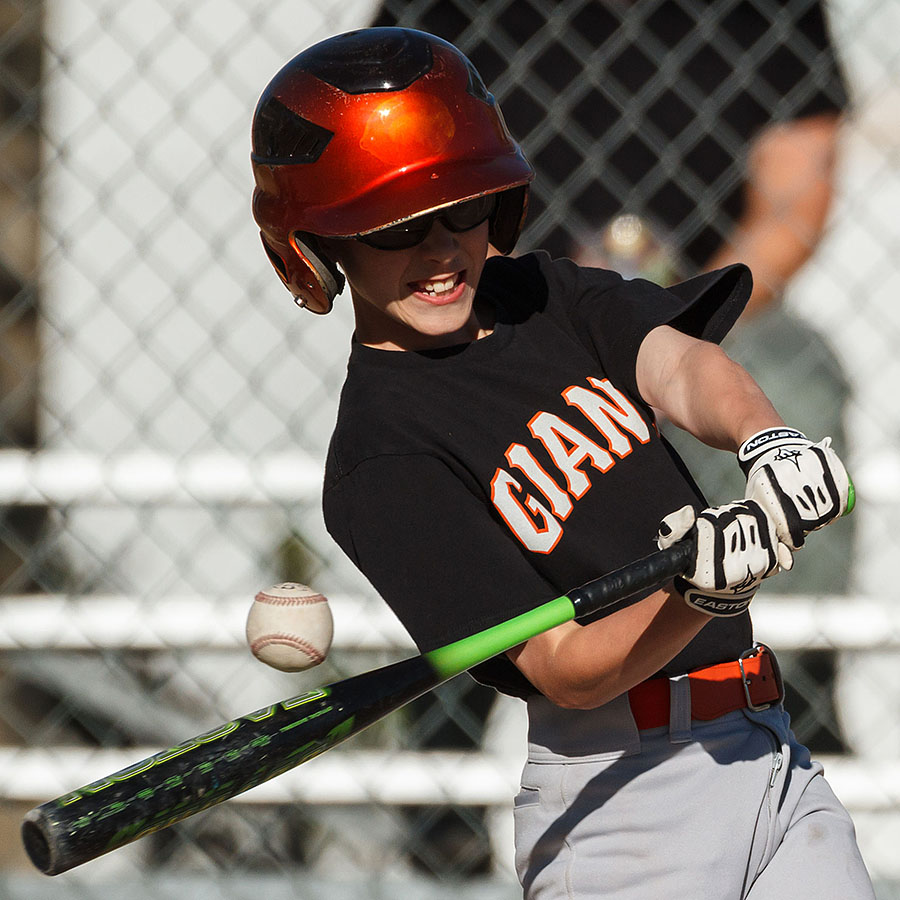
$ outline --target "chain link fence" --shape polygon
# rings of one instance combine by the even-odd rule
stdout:
[[[182,2],[178,0],[0,0],[0,827],[0,898],[227,897],[377,898],[401,891],[418,898],[520,896],[511,868],[511,808],[523,749],[522,708],[461,677],[341,747],[242,797],[52,880],[33,872],[19,847],[18,824],[28,808],[249,710],[413,652],[405,632],[326,536],[318,508],[321,472],[353,326],[346,297],[323,320],[299,313],[270,270],[250,217],[249,124],[257,96],[274,72],[300,49],[330,34],[372,23],[421,26],[455,42],[474,59],[539,173],[521,248],[539,246],[666,282],[713,264],[743,232],[752,173],[773,138],[810,123],[836,139],[826,155],[809,154],[787,171],[790,185],[818,178],[832,194],[824,229],[799,232],[812,258],[790,278],[762,277],[774,301],[737,327],[727,347],[758,376],[790,422],[818,437],[830,433],[850,463],[859,498],[855,515],[809,542],[794,573],[755,600],[757,633],[783,657],[795,730],[825,762],[833,786],[851,810],[882,898],[899,896],[900,774],[900,595],[892,575],[900,549],[893,524],[900,505],[899,305],[900,197],[900,8],[891,0],[829,0],[821,29],[812,0],[407,0]],[[242,626],[254,592],[285,578],[314,584],[333,600],[335,647],[324,666],[297,677],[262,669],[243,644]],[[712,500],[740,491],[732,459],[680,444]]]

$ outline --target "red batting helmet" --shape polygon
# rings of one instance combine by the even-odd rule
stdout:
[[[532,168],[508,132],[498,106],[469,60],[451,44],[424,32],[401,28],[367,28],[327,39],[302,52],[283,67],[263,92],[254,115],[251,158],[255,180],[253,211],[268,257],[299,304],[319,313],[327,313],[344,280],[316,237],[356,237],[464,200],[497,192],[498,202],[490,221],[490,241],[502,254],[512,251],[522,226]]]

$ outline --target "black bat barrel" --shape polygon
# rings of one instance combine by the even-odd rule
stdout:
[[[423,657],[414,657],[280,702],[234,720],[29,811],[21,828],[24,846],[35,867],[53,876],[219,803],[268,780],[329,749],[443,681]]]

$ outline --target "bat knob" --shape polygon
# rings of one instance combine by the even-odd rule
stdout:
[[[33,864],[42,872],[49,875],[56,874],[54,854],[49,840],[43,826],[43,816],[39,807],[27,813],[21,829],[22,840],[27,854]]]

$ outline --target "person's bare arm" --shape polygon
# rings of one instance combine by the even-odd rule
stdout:
[[[654,593],[636,604],[585,626],[570,622],[535,637],[508,652],[509,657],[537,689],[557,705],[568,708],[593,708],[603,705],[657,672],[694,638],[709,620],[709,616],[687,606],[681,596],[669,588]]]
[[[707,264],[707,268],[714,269],[735,262],[744,262],[754,275],[754,290],[744,316],[754,316],[779,297],[788,281],[808,260],[822,237],[832,197],[840,116],[824,114],[769,126],[756,140],[748,156],[745,195],[745,211],[729,238]]]
[[[760,430],[785,424],[771,403],[745,368],[730,359],[718,345],[696,339],[667,326],[661,326],[649,332],[638,353],[636,369],[638,386],[644,399],[673,423],[712,447],[736,452],[743,441]]]
[[[698,634],[710,617],[686,605],[681,595],[668,587],[617,613],[583,627],[573,621],[536,637],[509,652],[509,656],[539,690],[559,706],[587,709],[604,704],[658,671]],[[642,343],[637,360],[637,380],[642,396],[677,424],[713,446],[736,451],[744,439],[762,429],[783,423],[771,404],[744,369],[729,359],[718,346],[685,335],[667,325],[652,330]]]

